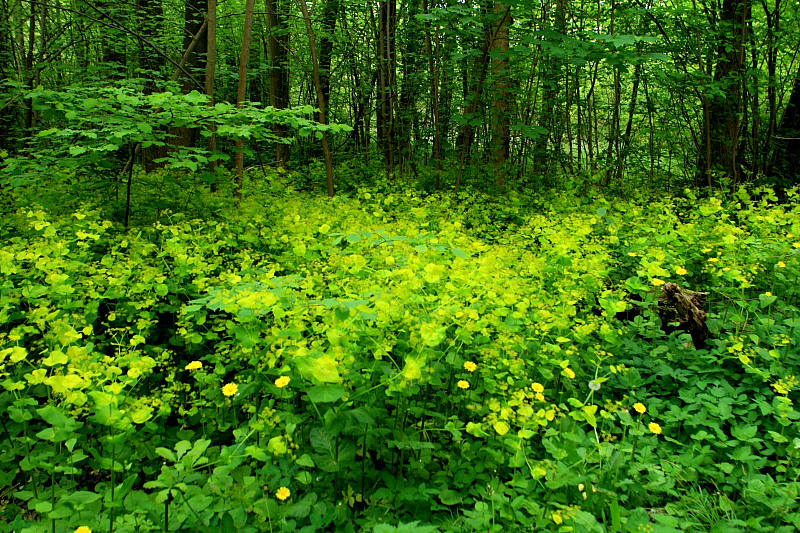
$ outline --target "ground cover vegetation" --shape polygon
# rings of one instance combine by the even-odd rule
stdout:
[[[362,531],[787,532],[800,530],[798,327],[800,115],[798,5],[775,1],[573,2],[413,0],[220,2],[216,0],[2,0],[0,15],[0,530],[16,533]]]
[[[288,185],[291,176],[274,173],[272,183],[216,218],[197,219],[180,213],[162,213],[160,220],[125,231],[94,209],[21,207],[2,224],[0,334],[2,429],[2,528],[7,531],[277,531],[795,531],[798,527],[800,437],[797,395],[800,216],[794,203],[780,203],[770,190],[740,191],[728,197],[606,199],[602,194],[517,195],[501,199],[471,191],[427,194],[390,183],[355,189],[332,200],[299,193]],[[713,335],[704,349],[696,349],[687,333],[663,327],[658,308],[659,289],[668,282],[708,293],[708,323]]]

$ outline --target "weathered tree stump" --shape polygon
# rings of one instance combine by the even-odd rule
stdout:
[[[706,347],[707,340],[711,337],[706,321],[707,315],[703,309],[706,305],[707,293],[693,291],[682,288],[676,283],[668,282],[663,285],[662,294],[659,300],[659,313],[665,326],[670,323],[678,322],[678,329],[686,331],[691,335],[693,343],[696,349],[701,349]]]

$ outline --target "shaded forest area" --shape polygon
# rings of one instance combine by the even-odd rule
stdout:
[[[464,181],[549,185],[565,174],[594,185],[660,188],[737,184],[756,181],[779,186],[793,185],[800,157],[800,76],[798,6],[778,0],[666,1],[441,1],[329,1],[313,3],[281,0],[230,2],[213,0],[51,1],[5,0],[0,4],[0,149],[6,159],[41,151],[43,131],[71,152],[92,151],[81,134],[88,116],[97,116],[97,107],[77,105],[75,113],[65,113],[63,100],[96,102],[95,92],[118,102],[105,112],[120,112],[120,96],[101,92],[111,87],[133,87],[125,94],[206,94],[207,99],[193,99],[183,116],[154,119],[152,106],[130,116],[135,128],[145,122],[162,134],[133,136],[124,131],[100,130],[119,140],[100,151],[103,160],[112,151],[123,170],[136,159],[149,171],[180,158],[191,171],[201,165],[216,174],[218,162],[232,156],[240,181],[245,163],[286,167],[325,157],[328,194],[335,193],[334,163],[346,160],[380,162],[389,174],[419,175],[425,168],[431,182],[457,187]],[[215,130],[226,121],[198,119],[196,109],[206,102],[259,103],[275,110],[295,109],[291,121],[268,118],[264,136],[240,130],[218,145]],[[311,105],[316,126],[298,131],[294,119],[310,120]],[[238,126],[254,119],[239,117]]]

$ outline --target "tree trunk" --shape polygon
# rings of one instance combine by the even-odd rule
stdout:
[[[208,11],[208,0],[187,0],[185,5],[183,43],[183,56],[180,62],[181,67],[177,69],[174,75],[175,79],[180,81],[183,93],[187,93],[205,86],[205,71],[207,63],[207,43],[206,32],[207,28],[206,15]],[[194,146],[197,134],[194,128],[183,127],[175,129],[172,133],[175,137],[172,143],[177,146]],[[196,79],[191,79],[187,76],[183,75],[183,69]],[[195,80],[200,83],[201,87],[196,87]]]
[[[421,62],[420,48],[425,42],[421,43],[419,37],[424,34],[422,22],[417,19],[420,9],[424,9],[419,0],[412,0],[408,5],[404,36],[404,47],[402,57],[402,81],[399,102],[399,107],[396,118],[397,126],[396,140],[399,148],[398,153],[401,165],[401,172],[405,165],[411,163],[412,169],[416,168],[413,158],[415,125],[419,124],[419,115],[416,104],[420,87],[422,83],[421,77],[423,69]]]
[[[248,67],[252,37],[252,32],[254,13],[254,6],[255,0],[247,0],[245,10],[245,19],[239,65],[239,72],[237,98],[236,103],[237,107],[242,107],[246,97]],[[242,193],[244,170],[244,139],[240,137],[236,139],[235,170],[236,175],[235,182],[235,194],[238,199],[242,199]]]
[[[330,83],[332,59],[333,55],[333,47],[335,40],[336,23],[340,12],[340,0],[328,0],[321,3],[321,7],[322,11],[321,16],[322,34],[320,38],[319,51],[319,66],[324,99],[327,107],[329,105],[330,91],[331,83]]]
[[[565,72],[564,59],[560,57],[555,57],[551,55],[541,62],[540,83],[542,87],[542,98],[540,103],[539,124],[548,132],[539,137],[534,147],[534,155],[536,162],[535,171],[540,174],[548,173],[553,153],[557,155],[561,152],[561,145],[563,128],[560,118],[562,112],[561,105],[557,98],[559,89],[563,84]],[[554,19],[552,25],[553,30],[561,35],[566,35],[566,9],[568,0],[556,0]],[[549,16],[546,10],[543,14],[543,24],[547,24]]]
[[[800,183],[800,69],[796,74],[793,87],[779,127],[775,143],[775,153],[773,171],[778,178],[778,184],[785,187],[792,186]]]
[[[384,0],[379,3],[379,25],[377,33],[378,61],[378,104],[377,117],[378,141],[384,156],[385,164],[390,175],[394,173],[395,159],[395,112],[396,76],[396,35],[397,7],[396,0]]]
[[[460,188],[465,168],[468,162],[475,131],[475,116],[481,104],[489,62],[489,52],[493,42],[495,28],[486,23],[483,34],[483,45],[478,56],[476,56],[474,68],[475,75],[471,78],[471,83],[465,71],[464,94],[466,103],[463,114],[463,122],[456,143],[459,150],[459,168],[456,180],[456,191]]]
[[[709,98],[708,129],[710,149],[709,160],[706,165],[701,163],[700,168],[709,173],[706,177],[707,186],[718,186],[717,172],[723,175],[735,184],[741,182],[741,158],[738,152],[741,132],[741,114],[743,106],[743,90],[745,70],[745,47],[748,37],[746,20],[750,13],[749,0],[723,0],[718,31],[720,35],[720,43],[717,50],[717,62],[713,79],[719,86],[724,95],[713,96]]]
[[[492,155],[495,177],[495,185],[503,188],[506,178],[506,166],[509,158],[510,140],[510,115],[513,104],[513,97],[509,90],[510,84],[508,69],[509,30],[513,22],[510,6],[498,1],[494,7],[494,15],[496,16],[494,36],[491,47],[491,51],[501,55],[492,60],[492,71],[494,79],[492,133]]]
[[[0,83],[14,80],[14,67],[16,60],[13,48],[13,38],[10,15],[7,10],[7,4],[3,1],[0,5]],[[11,150],[15,142],[14,138],[17,128],[18,115],[17,106],[7,101],[0,109],[0,150]]]
[[[319,64],[315,37],[309,13],[306,4],[306,0],[297,0],[304,18],[307,31],[312,60],[313,78],[314,86],[317,94],[317,98],[319,109],[320,122],[327,125],[325,101]],[[322,131],[322,144],[325,160],[327,180],[327,190],[329,198],[335,195],[332,158],[330,150],[327,131]]]
[[[215,104],[215,78],[217,55],[217,0],[208,0],[207,29],[207,48],[205,78],[205,92],[209,99],[208,105],[213,107]],[[211,182],[210,187],[212,192],[217,192],[216,174],[218,163],[217,159],[212,159],[209,163],[209,170]],[[212,124],[211,129],[211,134],[208,138],[208,149],[212,156],[217,152],[217,145],[216,126]]]
[[[435,180],[435,185],[437,189],[441,187],[441,166],[442,162],[441,139],[440,111],[439,108],[439,70],[437,66],[436,58],[441,57],[441,50],[438,29],[432,29],[430,21],[427,22],[425,36],[425,53],[428,57],[429,61],[430,90],[431,98],[431,107],[433,123],[433,149],[432,156],[435,162],[436,173]],[[423,0],[423,12],[428,14],[429,8],[427,0]],[[435,34],[435,44],[433,43]]]
[[[282,5],[280,0],[266,0],[267,14],[267,23],[269,31],[268,43],[269,65],[270,105],[277,109],[287,109],[290,105],[290,90],[289,83],[290,75],[288,58],[289,32],[285,16],[281,11]],[[278,167],[286,169],[290,160],[291,152],[290,145],[280,142],[275,145]],[[288,136],[286,128],[280,125],[276,125],[275,132],[278,137],[284,138]]]

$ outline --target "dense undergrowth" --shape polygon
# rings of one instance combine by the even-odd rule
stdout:
[[[780,204],[770,191],[741,191],[724,198],[606,198],[597,194],[511,195],[495,198],[474,192],[422,194],[384,183],[328,199],[284,189],[277,174],[273,185],[237,206],[221,200],[189,199],[186,208],[204,218],[152,209],[148,218],[126,233],[101,210],[61,200],[45,210],[30,204],[8,216],[0,231],[0,420],[0,530],[20,532],[70,532],[82,525],[98,532],[416,531],[737,532],[788,532],[800,529],[800,414],[798,410],[800,218],[795,196]],[[708,293],[709,325],[714,336],[704,350],[696,350],[687,334],[662,325],[656,303],[664,281]]]

